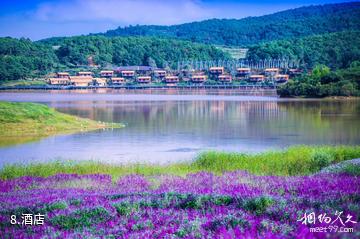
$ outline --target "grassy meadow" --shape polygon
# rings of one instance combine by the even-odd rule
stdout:
[[[157,164],[127,164],[123,165],[109,164],[93,161],[76,162],[71,160],[67,161],[54,161],[46,163],[35,163],[26,165],[16,164],[5,165],[0,171],[0,179],[9,179],[24,176],[37,176],[46,177],[64,173],[73,174],[105,174],[110,175],[115,180],[122,176],[130,174],[140,174],[146,176],[165,174],[184,176],[188,174],[204,171],[220,174],[224,172],[239,170],[243,170],[258,175],[271,175],[284,176],[307,175],[315,173],[327,166],[347,160],[356,158],[360,158],[360,146],[294,146],[284,150],[274,151],[269,151],[255,154],[216,152],[205,152],[198,155],[193,161],[161,165]]]
[[[28,138],[33,139],[37,137],[41,137],[64,133],[68,133],[91,130],[109,128],[113,127],[114,128],[122,127],[122,124],[99,122],[88,119],[81,118],[61,113],[43,104],[29,103],[0,102],[0,145],[8,143],[15,137]]]
[[[8,81],[2,82],[1,81],[0,86],[7,87],[24,86],[42,86],[47,85],[47,83],[45,79],[29,79],[25,80],[20,80]]]

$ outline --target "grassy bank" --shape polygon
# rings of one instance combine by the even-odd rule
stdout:
[[[47,85],[47,81],[46,83],[45,79],[27,79],[29,80],[24,80],[6,81],[1,83],[0,86],[8,87],[21,86],[38,86]]]
[[[64,133],[69,133],[78,131],[82,131],[114,127],[122,127],[122,125],[118,124],[105,123],[77,117],[61,113],[45,105],[32,103],[20,103],[0,102],[0,145],[2,144],[11,143],[12,140],[16,141],[28,138],[33,139],[35,138]]]
[[[91,174],[106,174],[111,175],[114,180],[124,175],[131,174],[140,174],[148,176],[162,174],[171,174],[183,176],[187,174],[202,171],[207,171],[219,174],[224,171],[245,170],[258,175],[306,175],[314,173],[329,165],[351,159],[360,157],[360,146],[321,146],[317,147],[313,146],[295,146],[282,151],[271,151],[255,154],[230,153],[220,152],[206,152],[199,155],[194,161],[186,163],[177,163],[165,165],[136,164],[120,165],[114,165],[89,161],[87,162],[76,162],[72,161],[62,162],[58,161],[46,163],[37,163],[26,165],[15,164],[6,166],[0,170],[0,179],[8,179],[23,176],[41,176],[45,177],[62,173]]]

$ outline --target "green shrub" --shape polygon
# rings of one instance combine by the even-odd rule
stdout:
[[[69,202],[70,205],[75,206],[79,206],[82,202],[82,200],[78,199],[71,199]]]
[[[78,210],[68,215],[59,215],[52,218],[51,217],[50,223],[54,226],[56,226],[66,230],[80,228],[89,227],[95,224],[97,224],[108,220],[111,218],[110,214],[105,208],[101,207],[96,207],[94,208],[90,208],[86,209]]]
[[[65,201],[57,201],[59,202],[55,202],[47,205],[43,208],[48,212],[50,212],[56,210],[60,210],[65,209],[69,206],[68,205]]]
[[[218,196],[214,198],[214,204],[217,205],[226,205],[224,206],[230,205],[234,201],[232,197],[230,196],[226,196],[227,195],[223,196]]]
[[[356,176],[360,176],[360,165],[356,164],[348,164],[350,165],[346,165],[342,171],[343,172],[350,175]]]
[[[205,228],[207,229],[205,230],[216,231],[222,227],[226,227],[227,229],[232,228],[238,227],[238,226],[242,228],[251,226],[250,225],[250,223],[245,219],[241,217],[237,217],[233,215],[227,215],[224,217],[215,219],[208,224]]]
[[[122,216],[128,216],[133,212],[138,210],[139,208],[139,204],[135,203],[132,203],[125,201],[126,202],[122,202],[113,204],[118,214]]]
[[[330,165],[334,160],[333,156],[329,153],[324,151],[315,151],[311,156],[310,160],[311,164],[311,166],[315,172],[321,169]]]
[[[271,206],[274,202],[275,201],[271,198],[266,196],[262,196],[260,197],[246,199],[239,204],[237,205],[240,207],[244,208],[244,209],[249,211],[258,215],[260,215],[266,212],[266,209]]]

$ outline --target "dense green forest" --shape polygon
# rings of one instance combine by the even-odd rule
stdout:
[[[162,39],[147,37],[123,37],[109,38],[102,36],[76,36],[78,37],[58,38],[51,41],[41,42],[32,42],[27,39],[0,38],[0,81],[16,80],[39,76],[43,75],[47,72],[65,68],[80,67],[86,67],[90,63],[103,66],[113,65],[147,65],[167,68],[173,66],[178,60],[185,59],[225,59],[230,56],[213,46],[171,39]]]
[[[57,65],[58,61],[57,57],[55,53],[51,47],[42,44],[31,42],[30,40],[26,39],[0,38],[0,81],[22,79],[35,76],[44,74],[53,69]]]
[[[102,36],[81,36],[77,37],[64,38],[56,43],[61,47],[55,52],[61,63],[68,65],[70,64],[77,65],[87,65],[89,56],[93,57],[94,63],[102,65],[110,64],[121,65],[151,65],[165,68],[174,64],[181,59],[223,59],[229,57],[227,54],[210,45],[196,44],[190,42],[171,39],[162,39],[151,37],[120,37],[110,38]]]
[[[223,45],[247,46],[263,42],[275,40],[295,38],[311,35],[343,31],[346,30],[360,30],[360,2],[331,4],[319,6],[313,6],[297,8],[259,17],[250,17],[238,20],[234,19],[215,19],[178,25],[168,26],[156,26],[150,25],[138,26],[120,27],[114,30],[108,31],[102,35],[113,37],[114,36],[155,36],[168,37],[189,40],[195,42]]]
[[[271,58],[276,59],[288,58],[301,60],[301,67],[309,69],[313,68],[316,64],[322,64],[332,68],[347,68],[354,60],[360,60],[360,31],[346,31],[344,32],[332,33],[312,36],[290,40],[281,40],[264,43],[249,47],[247,57],[252,60],[267,59]]]
[[[295,96],[310,97],[344,96],[360,96],[360,61],[355,61],[347,68],[343,69],[339,69],[335,71],[331,71],[327,66],[321,65],[316,66],[310,74],[305,74],[301,76],[289,81],[287,84],[283,85],[278,89],[278,93],[283,97]]]

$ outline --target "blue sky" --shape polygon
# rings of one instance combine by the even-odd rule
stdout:
[[[169,25],[202,20],[212,18],[241,18],[249,16],[258,16],[271,13],[278,11],[302,6],[341,2],[347,1],[325,0],[321,1],[317,0],[264,0],[260,1],[250,0],[239,1],[227,0],[109,0],[28,0],[24,1],[16,0],[7,1],[1,0],[0,5],[0,36],[25,37],[35,40],[56,36],[67,36],[101,32],[121,26],[144,24]]]

